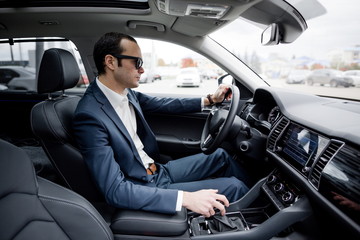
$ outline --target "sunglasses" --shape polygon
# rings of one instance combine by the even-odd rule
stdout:
[[[136,69],[140,69],[142,67],[143,63],[143,62],[142,58],[138,57],[131,56],[125,55],[112,55],[112,56],[117,58],[118,59],[132,59],[136,60],[135,63],[135,67]]]

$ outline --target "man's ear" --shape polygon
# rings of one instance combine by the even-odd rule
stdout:
[[[117,64],[117,60],[112,56],[110,55],[106,55],[105,58],[104,63],[105,61],[105,67],[109,68],[110,70],[114,70],[115,68],[115,64]]]

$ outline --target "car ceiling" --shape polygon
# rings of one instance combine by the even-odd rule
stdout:
[[[118,29],[123,32],[131,31],[134,36],[152,36],[169,40],[176,39],[179,34],[192,37],[202,37],[218,29],[241,16],[251,20],[256,21],[264,26],[274,22],[281,24],[285,42],[293,41],[306,27],[306,23],[298,13],[295,17],[292,11],[287,10],[291,6],[281,0],[266,1],[262,0],[197,0],[193,1],[187,0],[162,0],[177,8],[190,3],[205,6],[226,6],[227,10],[224,16],[218,19],[212,18],[175,15],[171,13],[167,14],[159,11],[156,0],[142,1],[142,6],[121,5],[121,1],[109,0],[74,1],[66,0],[49,1],[35,0],[20,1],[2,0],[0,4],[0,38],[34,37],[57,36],[71,39],[75,37],[97,37],[103,33]],[[105,5],[108,7],[100,7],[95,4]]]
[[[264,28],[272,23],[277,23],[281,30],[282,42],[293,42],[306,28],[306,23],[293,7],[283,0],[155,0],[136,0],[142,2],[141,8],[136,1],[134,8],[128,1],[109,0],[0,0],[0,39],[7,39],[11,43],[13,39],[19,38],[50,37],[61,37],[71,40],[76,45],[83,60],[88,77],[92,79],[96,74],[96,68],[92,59],[92,50],[94,44],[100,36],[107,32],[116,31],[125,33],[135,37],[156,39],[181,45],[202,54],[221,66],[226,71],[234,74],[240,78],[246,78],[244,72],[249,72],[251,77],[253,73],[246,68],[239,69],[237,65],[226,66],[217,60],[206,48],[215,48],[206,36],[240,17],[247,19]],[[227,10],[221,18],[212,18],[185,16],[175,12],[180,8],[185,9],[188,4],[192,4],[204,6],[226,6]],[[158,1],[165,1],[173,12],[165,13],[157,8]],[[248,86],[251,90],[258,85]],[[229,59],[228,64],[234,64]],[[223,55],[223,60],[228,58]],[[102,7],[105,3],[106,7]]]

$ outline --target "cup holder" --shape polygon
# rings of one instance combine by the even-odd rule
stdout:
[[[246,221],[248,228],[251,229],[260,225],[265,221],[270,218],[269,214],[267,212],[267,208],[248,208],[250,209],[245,209],[241,211],[243,216]]]

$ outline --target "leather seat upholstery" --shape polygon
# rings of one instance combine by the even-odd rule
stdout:
[[[31,123],[33,132],[40,140],[47,155],[65,182],[65,186],[80,194],[93,204],[104,201],[104,197],[97,188],[84,161],[80,152],[76,146],[72,132],[72,121],[75,110],[80,99],[80,96],[68,96],[64,94],[55,98],[49,97],[46,101],[36,104],[33,108],[31,114]],[[187,229],[187,213],[186,208],[174,215],[170,215],[140,211],[117,209],[110,209],[108,218],[101,210],[102,215],[111,220],[111,228],[116,237],[121,237],[128,234],[133,234],[159,236],[171,236],[184,234]],[[76,85],[80,76],[80,72],[77,64],[74,58],[70,52],[60,49],[48,49],[44,54],[39,71],[38,88],[38,93],[50,93],[58,91],[63,91]],[[40,182],[44,185],[49,182],[42,180]]]
[[[64,91],[75,86],[78,82],[80,78],[80,71],[77,63],[73,55],[69,52],[63,49],[52,48],[45,51],[40,66],[38,80],[38,93],[49,93],[48,99],[35,105],[31,112],[31,125],[33,133],[39,138],[43,148],[55,169],[66,187],[73,190],[92,202],[96,202],[103,201],[103,196],[97,188],[83,159],[81,154],[77,148],[72,133],[72,119],[80,97],[75,95],[65,95]],[[54,98],[50,94],[61,90],[63,94]]]
[[[36,175],[31,161],[25,152],[21,149],[3,140],[0,140],[0,227],[0,239],[35,239],[39,240],[58,239],[70,239],[74,240],[79,239],[113,239],[113,235],[108,225],[93,206],[85,199],[72,191],[37,176]]]

